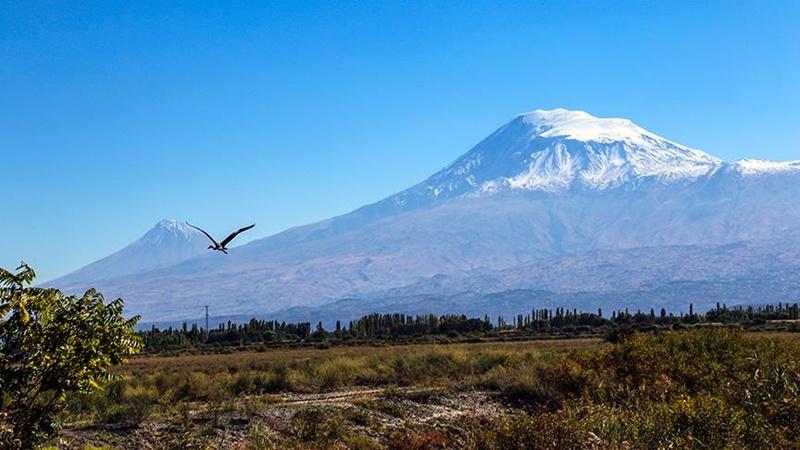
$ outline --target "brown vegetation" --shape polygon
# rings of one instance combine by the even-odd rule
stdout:
[[[137,358],[123,369],[123,380],[107,386],[103,394],[73,399],[69,417],[73,424],[63,433],[63,445],[77,447],[88,444],[133,448],[151,446],[181,448],[480,448],[782,448],[794,446],[800,437],[800,343],[794,335],[756,336],[717,327],[680,332],[636,334],[611,345],[595,340],[460,344],[447,346],[339,347],[324,350],[294,349],[224,355]]]

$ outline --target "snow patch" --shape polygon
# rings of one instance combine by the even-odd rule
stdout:
[[[793,172],[800,172],[800,161],[794,161],[782,162],[766,160],[749,159],[749,158],[731,162],[731,165],[741,173],[745,175],[756,175],[768,173]]]

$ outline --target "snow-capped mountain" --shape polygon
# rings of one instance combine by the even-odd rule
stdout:
[[[451,295],[455,286],[482,295],[513,286],[516,290],[538,288],[542,274],[524,274],[553,267],[563,274],[547,287],[563,299],[586,288],[631,307],[626,299],[658,299],[627,294],[633,292],[657,292],[662,300],[675,297],[671,286],[681,285],[680,298],[696,296],[696,306],[730,297],[741,276],[750,288],[734,293],[740,297],[748,292],[795,292],[783,275],[764,283],[764,274],[785,274],[798,267],[797,253],[780,253],[800,242],[800,163],[747,160],[728,162],[660,137],[624,119],[596,118],[582,111],[538,110],[515,117],[446,168],[411,188],[338,217],[296,228],[238,247],[225,258],[196,257],[149,272],[115,276],[97,272],[70,287],[96,286],[111,296],[124,296],[131,311],[151,321],[197,317],[204,303],[228,314],[263,314],[293,306],[316,306],[348,296],[365,300],[364,312],[369,312],[369,302],[388,294],[421,292]],[[613,258],[619,272],[610,271],[605,263],[595,267],[586,261],[602,260],[608,252],[622,252],[640,262],[665,261],[642,277],[637,263],[624,264]],[[728,250],[730,245],[756,241],[761,256],[748,259],[748,252]],[[440,280],[448,280],[447,291],[436,291]],[[714,270],[686,270],[685,263],[698,269],[712,266]],[[611,272],[617,279],[607,282]]]
[[[696,179],[721,165],[722,161],[703,152],[672,142],[646,130],[625,119],[595,117],[585,112],[558,109],[550,111],[538,110],[520,115],[496,131],[448,167],[411,189],[390,199],[400,205],[408,202],[410,197],[417,197],[412,203],[424,202],[424,198],[448,198],[469,194],[478,196],[508,191],[548,191],[555,192],[576,189],[602,190],[618,187],[624,184],[649,178],[655,178],[664,183]]]
[[[200,232],[175,219],[166,219],[160,221],[139,239],[126,247],[110,255],[51,282],[55,285],[66,286],[89,281],[93,282],[107,278],[138,273],[170,266],[199,255],[207,249],[208,239]]]

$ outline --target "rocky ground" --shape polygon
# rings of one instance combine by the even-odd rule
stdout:
[[[300,448],[424,448],[452,442],[452,437],[464,431],[458,428],[466,419],[473,422],[501,417],[513,411],[491,392],[475,391],[454,393],[433,389],[359,389],[313,394],[287,394],[271,396],[245,397],[226,403],[194,403],[179,406],[172,414],[149,418],[138,424],[72,426],[63,430],[59,448],[107,447],[125,449],[195,448],[246,449],[295,447]]]

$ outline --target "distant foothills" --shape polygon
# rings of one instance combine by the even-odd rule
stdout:
[[[799,302],[800,293],[800,162],[745,160],[725,162],[709,154],[665,139],[625,119],[595,117],[585,112],[559,109],[524,113],[507,122],[450,165],[408,189],[338,217],[295,228],[231,249],[228,256],[207,250],[206,238],[180,220],[163,220],[130,246],[47,284],[74,293],[94,286],[110,297],[124,297],[128,314],[139,314],[146,323],[202,319],[205,305],[216,319],[257,317],[289,322],[347,322],[370,313],[461,315],[477,317],[530,313],[531,309],[681,311],[690,303],[704,312],[717,304],[756,305]]]

